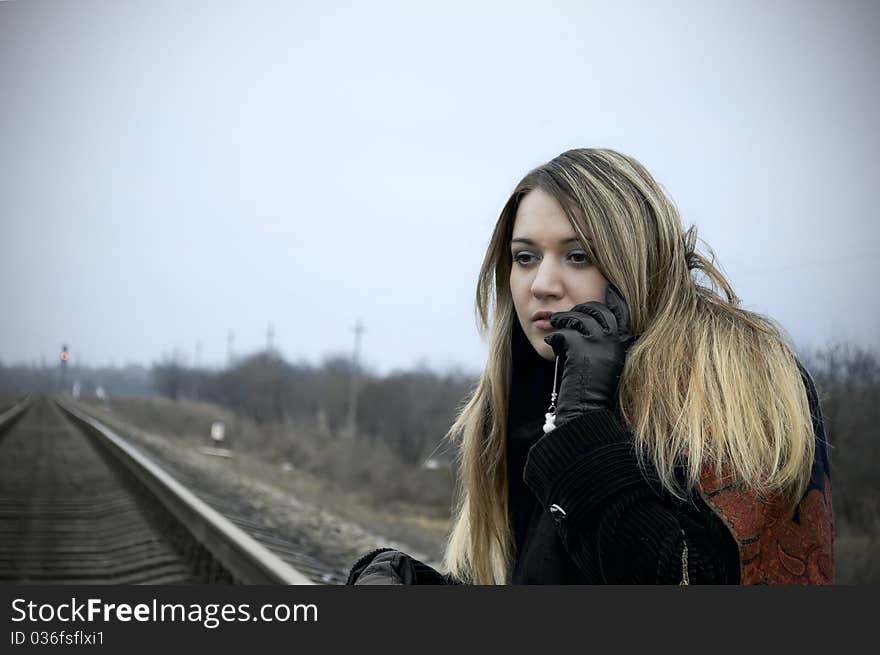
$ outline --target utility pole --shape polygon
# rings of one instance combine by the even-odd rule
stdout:
[[[193,382],[193,396],[195,400],[199,400],[199,373],[201,357],[202,344],[201,340],[197,340],[195,344],[193,374],[192,378]]]
[[[233,362],[233,354],[234,334],[232,330],[229,330],[227,337],[227,368],[232,368]]]
[[[270,322],[267,329],[267,338],[266,353],[271,354],[273,350],[275,333],[273,326]]]
[[[359,356],[361,336],[365,330],[362,322],[358,319],[353,331],[355,336],[354,343],[353,357],[352,357],[348,414],[347,427],[347,436],[354,439],[356,432],[357,391],[359,372]]]

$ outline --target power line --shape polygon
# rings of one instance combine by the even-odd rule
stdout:
[[[876,260],[880,259],[880,252],[868,252],[831,259],[805,261],[794,264],[790,264],[742,271],[734,271],[736,276],[742,276],[761,275],[813,268],[824,266],[834,265],[838,266],[860,262],[864,260],[871,259]]]

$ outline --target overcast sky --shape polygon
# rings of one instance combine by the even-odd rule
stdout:
[[[200,342],[201,364],[223,365],[230,330],[236,355],[264,348],[270,323],[283,356],[318,363],[325,353],[352,351],[354,322],[363,320],[362,361],[380,373],[422,361],[436,367],[481,370],[487,349],[477,335],[472,308],[476,276],[497,214],[516,182],[529,169],[574,146],[612,147],[640,159],[677,201],[685,227],[695,223],[747,308],[773,316],[801,348],[840,339],[880,348],[880,218],[876,193],[880,176],[880,4],[873,2],[540,2],[233,2],[23,1],[0,3],[0,362],[54,362],[62,342],[86,365],[150,363],[177,349],[192,361]]]

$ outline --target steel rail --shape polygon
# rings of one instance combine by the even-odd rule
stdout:
[[[31,395],[29,394],[22,399],[18,401],[0,415],[0,431],[11,424],[25,412],[30,406]]]
[[[115,432],[97,419],[59,399],[54,400],[64,412],[98,438],[99,443],[110,453],[150,491],[195,539],[200,543],[238,580],[246,584],[276,584],[311,585],[315,583],[235,525],[181,484]]]

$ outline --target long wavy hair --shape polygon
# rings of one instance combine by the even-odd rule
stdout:
[[[698,486],[701,470],[708,465],[719,475],[722,471],[760,494],[779,493],[793,508],[806,488],[814,452],[814,438],[806,393],[790,338],[772,319],[744,309],[714,261],[696,251],[697,233],[693,226],[685,232],[673,202],[645,168],[633,158],[608,149],[574,149],[529,172],[517,185],[498,217],[481,269],[476,290],[476,311],[480,333],[490,343],[486,367],[446,436],[456,447],[459,474],[453,528],[446,545],[444,565],[457,579],[476,584],[506,584],[511,574],[513,543],[507,503],[506,425],[512,363],[511,332],[516,316],[509,286],[511,259],[509,244],[519,201],[530,191],[541,188],[561,205],[589,258],[607,280],[619,288],[630,306],[634,336],[619,384],[618,403],[627,427],[634,434],[641,463],[653,467],[665,489],[682,498]],[[684,488],[677,480],[675,470],[681,466],[686,473]]]

